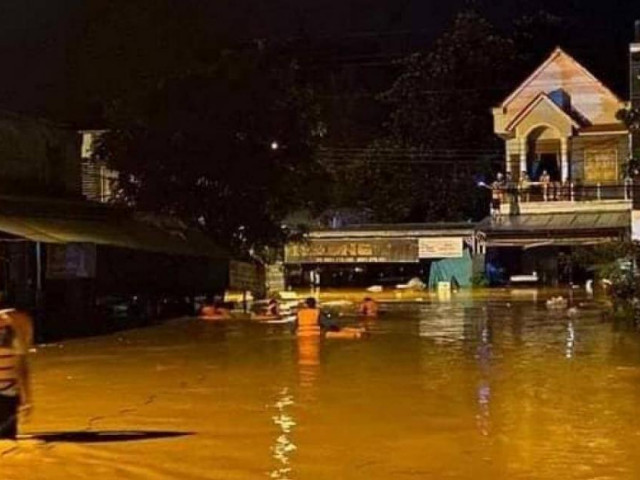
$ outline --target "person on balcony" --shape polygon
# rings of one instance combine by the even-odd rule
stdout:
[[[539,180],[542,186],[543,200],[547,202],[550,198],[551,182],[551,178],[547,170],[543,170]]]
[[[531,181],[526,171],[522,171],[520,176],[518,188],[520,197],[520,201],[525,202],[529,202],[530,195],[529,193],[531,185]]]
[[[633,192],[634,178],[633,180],[631,169],[627,169],[627,171],[623,181],[624,183],[624,196],[625,200],[628,200],[633,198]]]
[[[491,194],[492,198],[491,203],[491,213],[492,217],[496,218],[500,215],[501,204],[503,200],[505,186],[505,182],[502,173],[498,172],[494,181],[491,185]]]

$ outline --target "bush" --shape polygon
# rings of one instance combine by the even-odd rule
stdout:
[[[473,287],[488,287],[489,285],[489,281],[485,273],[483,272],[480,272],[476,273],[472,276],[471,283]]]

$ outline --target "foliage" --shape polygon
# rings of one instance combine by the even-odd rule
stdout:
[[[376,220],[392,222],[453,221],[477,220],[488,214],[488,192],[477,187],[478,179],[487,180],[492,174],[493,167],[503,168],[502,142],[494,135],[490,108],[506,96],[506,84],[510,90],[517,84],[514,74],[520,61],[514,40],[507,35],[502,35],[486,20],[473,12],[467,11],[458,15],[452,25],[427,52],[412,54],[401,63],[401,73],[390,88],[380,98],[390,111],[385,135],[362,151],[353,154],[333,173],[337,176],[335,201],[370,209],[374,212]]]
[[[502,92],[495,86],[504,84],[505,78],[509,78],[516,54],[512,40],[501,36],[487,20],[472,12],[464,12],[459,14],[452,25],[427,53],[410,55],[403,63],[404,70],[389,91],[382,97],[392,108],[389,126],[391,135],[401,143],[424,149],[493,148],[500,145],[492,130],[492,120],[488,109],[501,98]]]
[[[640,132],[640,109],[636,108],[632,108],[628,108],[619,110],[616,115],[617,119],[623,122],[631,133],[636,137]],[[625,165],[625,173],[630,175],[637,176],[640,171],[640,152],[634,142],[635,147],[631,157]]]
[[[216,241],[239,252],[260,252],[267,246],[280,244],[288,234],[280,227],[283,217],[297,208],[310,206],[323,191],[317,183],[319,167],[313,160],[315,145],[323,130],[310,88],[298,81],[296,64],[265,49],[223,54],[218,61],[205,69],[170,77],[135,96],[116,101],[109,110],[109,131],[102,138],[94,155],[119,173],[119,201],[135,205],[139,209],[174,215],[210,234]]]
[[[637,258],[640,253],[640,248],[637,243],[629,241],[618,241],[597,245],[577,248],[572,251],[572,260],[575,265],[587,269],[593,270],[599,278],[607,278],[618,269],[619,261],[624,259]]]
[[[640,298],[640,279],[634,270],[636,265],[640,259],[640,243],[628,241],[618,241],[595,246],[578,248],[573,251],[572,258],[576,265],[593,271],[597,279],[610,282],[612,297],[619,302],[633,301]]]
[[[490,282],[487,276],[484,272],[479,272],[474,274],[471,280],[471,282],[472,286],[477,287],[486,287],[490,286]]]
[[[640,131],[640,109],[627,108],[619,110],[616,115],[617,119],[623,122],[631,132],[636,132]]]

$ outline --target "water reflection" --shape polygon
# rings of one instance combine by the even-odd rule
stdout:
[[[488,318],[482,318],[478,324],[480,328],[479,343],[476,353],[476,357],[480,372],[481,379],[478,383],[477,390],[477,404],[478,408],[477,421],[478,429],[483,436],[489,436],[491,428],[491,388],[490,379],[492,375],[491,368],[492,344],[492,332]]]
[[[273,423],[278,427],[278,434],[274,444],[271,448],[273,456],[277,463],[276,467],[270,474],[271,479],[286,480],[293,480],[292,454],[298,449],[292,438],[292,433],[297,424],[290,409],[295,405],[294,395],[287,386],[281,390],[277,400],[273,406],[277,412],[272,418]],[[319,374],[321,340],[320,336],[296,336],[297,352],[298,380],[301,392],[300,402],[307,405],[314,398],[309,394],[316,383]]]
[[[418,335],[423,338],[429,338],[438,344],[444,344],[460,342],[465,339],[465,328],[464,311],[459,307],[446,306],[442,305],[435,311],[429,306],[422,308],[418,326],[419,330]]]
[[[295,404],[294,399],[288,388],[283,388],[280,393],[278,398],[274,405],[276,413],[272,418],[273,423],[278,427],[278,435],[271,449],[273,456],[277,463],[276,467],[270,474],[270,478],[281,480],[292,480],[291,454],[298,449],[291,439],[291,435],[296,423],[288,409]]]
[[[320,350],[321,340],[320,336],[297,336],[297,343],[298,351],[299,383],[301,388],[308,389],[314,385],[318,377],[320,361]]]
[[[567,327],[567,333],[566,344],[565,355],[567,359],[571,359],[574,355],[575,341],[575,333],[573,320],[569,320]]]

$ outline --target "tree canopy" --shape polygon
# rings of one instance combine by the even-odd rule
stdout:
[[[401,62],[399,75],[388,90],[380,95],[379,101],[387,108],[388,118],[381,138],[360,149],[335,150],[329,157],[331,168],[337,178],[333,198],[338,202],[357,205],[371,211],[375,220],[403,222],[478,220],[488,213],[488,190],[478,188],[479,181],[489,179],[495,172],[504,168],[503,144],[493,132],[491,109],[522,81],[522,72],[541,60],[540,44],[546,45],[561,37],[561,25],[555,17],[542,13],[517,19],[512,29],[501,30],[473,11],[464,11],[457,16],[449,28],[427,50],[410,55]],[[548,34],[541,42],[535,31]],[[345,192],[341,185],[349,185]]]
[[[243,253],[281,242],[286,236],[281,227],[282,218],[296,209],[310,206],[323,189],[315,183],[317,169],[313,155],[316,142],[322,136],[323,130],[311,90],[299,81],[295,62],[284,59],[263,47],[240,52],[225,52],[211,67],[167,78],[136,96],[123,98],[113,103],[108,111],[108,132],[102,137],[94,155],[119,173],[117,185],[119,200],[134,204],[139,209],[174,215],[205,231],[221,244]]]
[[[355,196],[362,206],[370,209],[378,221],[454,221],[478,219],[488,212],[487,192],[476,187],[476,175],[488,172],[491,159],[504,158],[499,154],[500,143],[493,133],[489,107],[504,93],[503,88],[516,55],[513,41],[500,35],[491,24],[473,12],[464,12],[458,16],[448,31],[426,52],[414,54],[402,61],[400,74],[389,90],[379,97],[389,111],[385,137],[354,155],[343,155],[344,164],[338,173],[351,178],[349,195],[352,202]]]

